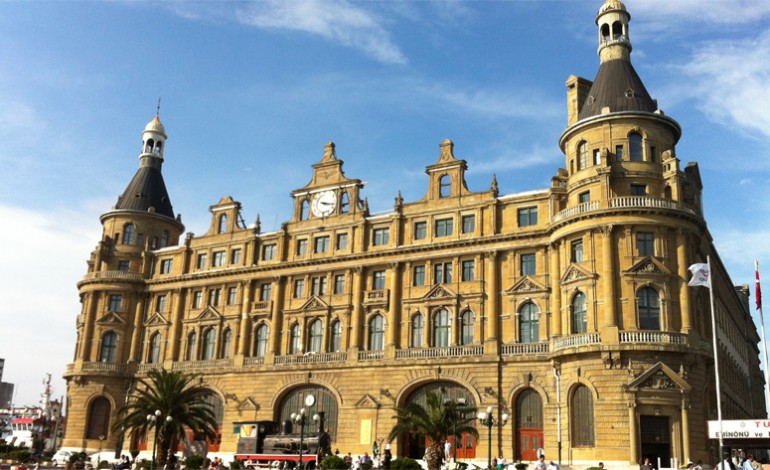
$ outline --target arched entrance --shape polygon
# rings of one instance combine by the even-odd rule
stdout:
[[[530,388],[525,390],[519,394],[516,400],[516,418],[515,423],[516,427],[515,431],[516,441],[516,460],[538,460],[537,449],[543,448],[543,411],[542,400],[539,394],[534,390]]]
[[[456,383],[448,381],[441,381],[427,384],[417,389],[407,398],[406,402],[416,402],[424,406],[427,402],[426,395],[430,392],[440,393],[444,400],[457,401],[463,399],[466,403],[465,408],[474,409],[476,405],[471,393],[464,387]],[[400,436],[399,447],[399,454],[415,459],[423,459],[427,444],[425,436],[418,434],[410,434]],[[455,440],[453,436],[448,439],[452,444],[452,453],[456,451],[457,459],[471,459],[476,457],[476,440],[471,434],[463,434],[457,442],[455,448]]]
[[[275,419],[280,423],[291,419],[291,414],[295,413],[304,408],[307,415],[312,417],[316,413],[324,412],[324,428],[331,438],[332,444],[336,439],[338,417],[338,405],[335,397],[331,391],[324,387],[319,385],[309,385],[291,389],[281,400],[280,404],[277,409],[278,414]],[[304,428],[305,433],[317,432],[317,424],[309,419]],[[314,396],[314,400],[312,405],[308,406],[306,402],[306,397],[310,395]]]

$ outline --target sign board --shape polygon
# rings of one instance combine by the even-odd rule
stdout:
[[[748,420],[722,420],[722,437],[732,439],[749,439],[766,438],[770,439],[770,420],[764,419],[750,419]],[[711,419],[708,423],[708,430],[709,438],[714,439],[719,439],[719,421]]]

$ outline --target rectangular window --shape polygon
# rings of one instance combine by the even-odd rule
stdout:
[[[271,299],[272,285],[271,283],[265,283],[260,286],[260,301],[268,301]]]
[[[462,217],[462,233],[467,234],[475,232],[475,215],[466,215]]]
[[[214,288],[216,289],[211,289],[209,292],[209,305],[216,306],[220,305],[221,297],[221,289],[219,288]]]
[[[306,239],[301,239],[297,240],[297,255],[300,256],[304,256],[307,254],[308,240]]]
[[[294,298],[300,298],[304,297],[304,291],[305,283],[303,279],[296,279],[294,285]]]
[[[329,250],[330,242],[330,236],[319,236],[314,239],[314,253],[325,253]]]
[[[387,245],[389,242],[389,228],[378,228],[373,230],[373,245],[378,246]]]
[[[336,249],[339,250],[347,250],[348,242],[348,234],[346,233],[341,233],[336,235]]]
[[[225,251],[217,251],[213,253],[212,260],[212,267],[220,267],[224,265],[225,259]]]
[[[579,194],[579,203],[583,203],[590,202],[590,191],[586,191]]]
[[[336,274],[334,280],[334,294],[340,294],[344,293],[345,289],[345,275],[343,274]]]
[[[650,149],[649,161],[651,162],[655,162],[657,157],[657,150],[655,146],[651,146]]]
[[[231,251],[231,259],[230,264],[235,265],[240,264],[242,251],[240,248],[236,248]]]
[[[413,267],[413,286],[425,286],[425,273],[426,275],[425,265],[419,265]]]
[[[326,294],[327,281],[327,277],[314,277],[311,281],[311,291],[313,295],[317,295],[322,296]]]
[[[599,149],[594,149],[593,152],[593,157],[594,161],[593,164],[595,165],[599,165],[601,162],[601,153]]]
[[[205,253],[199,253],[197,259],[197,269],[205,269],[207,266],[207,254]]]
[[[118,271],[126,272],[128,271],[130,266],[129,261],[125,260],[120,260],[118,263]]]
[[[421,240],[426,239],[427,235],[427,222],[416,222],[414,225],[414,240]]]
[[[381,290],[385,288],[385,271],[375,271],[373,274],[373,287],[372,285],[373,290]]]
[[[263,246],[262,253],[262,259],[266,261],[272,260],[275,259],[277,250],[276,244],[268,244]]]
[[[462,260],[462,281],[467,282],[475,280],[475,264],[474,260]]]
[[[448,236],[452,235],[453,231],[453,219],[448,218],[446,219],[439,219],[435,221],[435,236],[438,237]]]
[[[622,161],[623,159],[623,149],[624,149],[623,145],[616,145],[615,150],[615,154],[617,158],[618,161]]]
[[[522,208],[518,209],[518,223],[519,227],[521,227],[537,225],[537,207],[530,207],[526,208]]]
[[[195,291],[193,294],[193,301],[192,308],[200,308],[202,304],[202,291]]]
[[[232,305],[236,304],[237,300],[237,287],[229,287],[228,290],[227,305]]]
[[[636,236],[637,242],[637,248],[639,256],[654,256],[654,233],[648,232],[637,232]]]
[[[582,239],[580,240],[575,240],[571,242],[571,262],[578,263],[583,261],[583,243]]]
[[[109,296],[109,311],[117,312],[120,311],[121,307],[122,299],[122,295],[118,294],[114,294]]]
[[[159,295],[157,301],[157,311],[160,312],[165,312],[166,310],[167,300],[167,296],[165,295]]]
[[[434,265],[434,284],[451,283],[452,281],[452,265],[451,261],[446,263],[438,263]]]
[[[529,254],[522,254],[520,258],[520,272],[521,276],[530,276],[536,274],[536,256],[533,252]]]
[[[647,185],[639,184],[631,184],[631,188],[630,186],[632,196],[645,196],[647,195],[646,186]]]

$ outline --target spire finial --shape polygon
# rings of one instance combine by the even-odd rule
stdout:
[[[161,97],[159,97],[158,100],[156,111],[156,116],[159,116],[160,105],[161,101]]]

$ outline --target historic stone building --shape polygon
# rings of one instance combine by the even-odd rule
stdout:
[[[724,418],[764,417],[763,379],[759,367],[756,331],[744,292],[734,289],[713,245],[700,207],[702,186],[697,163],[681,164],[676,152],[681,126],[658,108],[631,64],[630,15],[619,0],[606,0],[596,18],[600,66],[594,82],[572,75],[567,81],[568,126],[557,140],[566,158],[546,189],[500,196],[494,176],[488,189],[473,191],[465,183],[466,162],[454,155],[452,141],[441,142],[437,160],[426,167],[426,196],[414,202],[397,198],[391,212],[370,215],[362,180],[345,177],[333,143],[328,143],[306,186],[293,191],[294,211],[278,232],[262,232],[259,225],[244,226],[240,203],[226,196],[210,208],[211,224],[205,235],[184,234],[184,226],[174,212],[161,174],[167,135],[157,115],[144,130],[139,169],[113,208],[102,215],[103,235],[88,262],[88,272],[78,285],[82,302],[74,362],[67,367],[68,406],[65,448],[112,448],[120,437],[108,429],[134,378],[156,367],[199,373],[210,388],[221,418],[221,442],[209,443],[210,451],[235,452],[239,421],[287,419],[308,393],[317,397],[310,411],[325,410],[335,449],[361,453],[392,429],[394,408],[424,397],[426,390],[440,390],[448,399],[465,398],[481,409],[493,407],[495,415],[510,414],[510,421],[492,426],[492,453],[530,461],[539,447],[552,459],[577,466],[602,461],[634,466],[644,456],[713,461],[714,450],[706,436],[706,420],[716,416],[708,288],[687,286],[689,265],[712,258],[719,335]],[[459,457],[487,459],[488,429],[481,425],[479,443],[467,436],[458,444]],[[422,456],[422,443],[404,438],[393,443],[395,454]],[[135,435],[131,446],[144,446]]]

